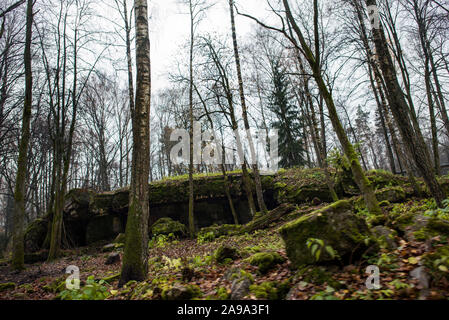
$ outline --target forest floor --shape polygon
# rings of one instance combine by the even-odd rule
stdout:
[[[0,300],[19,299],[41,300],[62,298],[69,299],[161,299],[162,290],[176,284],[185,288],[195,288],[192,298],[201,299],[229,299],[233,280],[232,274],[236,273],[247,277],[252,284],[245,294],[243,299],[287,299],[291,300],[328,299],[449,299],[449,283],[446,276],[436,279],[425,275],[426,280],[430,280],[428,286],[410,276],[410,272],[418,267],[423,255],[444,245],[448,245],[447,238],[438,236],[426,241],[408,241],[401,237],[395,237],[400,247],[390,251],[383,249],[374,255],[365,257],[355,263],[347,265],[317,266],[299,272],[292,267],[287,259],[265,273],[261,273],[256,266],[250,264],[248,257],[257,252],[276,252],[286,259],[284,244],[277,230],[288,221],[288,217],[280,222],[273,224],[268,228],[251,234],[224,236],[209,242],[189,239],[178,240],[167,237],[159,237],[151,241],[148,279],[144,283],[131,282],[118,289],[118,276],[121,266],[120,261],[110,265],[105,264],[110,252],[102,252],[103,242],[96,246],[64,251],[64,257],[52,262],[39,263],[28,265],[25,271],[18,273],[12,271],[8,265],[0,266],[0,284],[14,283],[0,290]],[[65,281],[68,276],[65,272],[68,266],[75,266],[79,267],[82,290],[75,295],[72,290],[65,290]],[[367,266],[375,264],[380,268],[380,288],[376,290],[368,290],[365,283],[369,275],[366,271]],[[221,264],[214,259],[217,248],[222,246],[237,248],[238,256],[234,259],[226,259]],[[401,210],[408,211],[407,206],[414,207],[419,200],[412,200],[405,204],[401,204]],[[323,205],[311,208],[317,209]],[[121,258],[123,253],[119,248]]]

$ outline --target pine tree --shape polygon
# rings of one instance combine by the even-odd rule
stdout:
[[[279,139],[279,154],[281,158],[280,163],[280,167],[287,168],[297,166],[304,165],[306,161],[303,156],[304,152],[303,126],[303,122],[298,116],[298,111],[295,105],[289,104],[289,83],[285,70],[278,59],[273,63],[272,78],[272,82],[273,88],[271,92],[269,108],[275,115],[277,120],[271,124],[273,128],[278,129]]]

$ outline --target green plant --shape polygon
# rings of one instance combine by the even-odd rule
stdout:
[[[311,297],[310,299],[313,300],[339,300],[338,298],[334,296],[335,290],[335,289],[329,286],[327,286],[326,290],[319,292]]]
[[[434,218],[444,219],[449,220],[449,199],[444,199],[443,202],[444,208],[436,208],[436,205],[432,206],[435,208],[427,210],[424,214],[424,216],[426,216]]]
[[[215,236],[214,232],[210,231],[206,233],[199,233],[197,239],[197,243],[199,244],[203,244],[209,242],[211,242],[215,240]]]
[[[149,242],[148,246],[150,249],[153,248],[162,248],[169,244],[170,243],[175,243],[176,239],[175,235],[172,233],[171,233],[168,235],[160,234],[156,236],[153,237]]]
[[[162,257],[162,258],[165,263],[166,267],[164,268],[171,270],[179,271],[182,268],[183,264],[181,260],[181,258],[176,259],[172,259],[165,256]]]
[[[323,248],[330,255],[332,259],[337,258],[338,256],[337,252],[329,245],[325,245],[323,240],[321,239],[313,238],[309,238],[306,243],[307,246],[310,251],[311,255],[315,258],[316,261],[319,261],[321,254]]]
[[[110,294],[107,287],[103,284],[107,283],[103,280],[96,282],[93,276],[89,276],[86,281],[86,284],[81,288],[77,290],[71,290],[67,289],[61,292],[59,296],[61,300],[103,300],[107,298]]]

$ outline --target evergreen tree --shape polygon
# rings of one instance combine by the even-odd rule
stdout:
[[[279,59],[273,61],[272,74],[272,82],[273,88],[271,92],[269,108],[275,115],[276,121],[272,123],[272,127],[279,130],[279,147],[278,151],[281,158],[280,163],[280,167],[286,168],[303,165],[306,163],[304,156],[303,122],[302,117],[298,117],[298,111],[296,106],[289,103],[289,84],[285,68],[283,68]]]

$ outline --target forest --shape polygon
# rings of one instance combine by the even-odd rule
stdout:
[[[0,300],[449,300],[449,0],[46,0],[1,0],[0,5]],[[177,314],[188,313],[187,304]],[[261,307],[256,314],[268,311]]]

